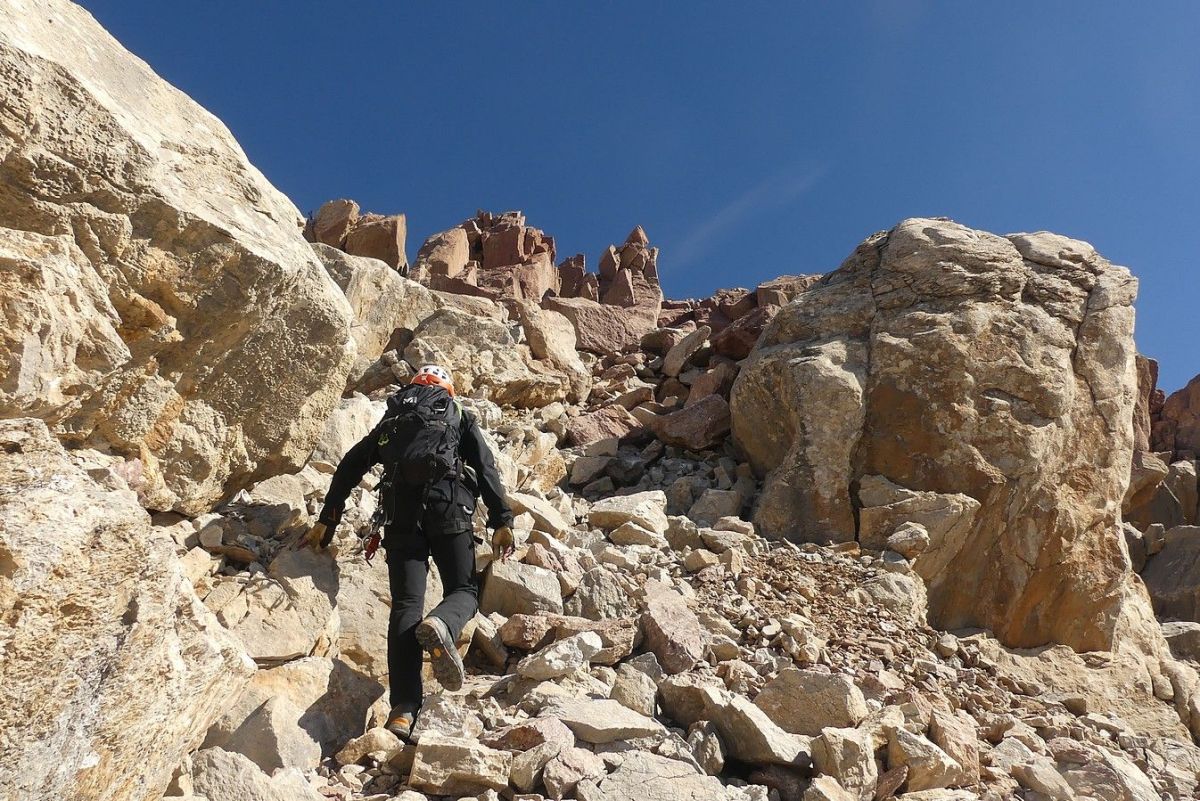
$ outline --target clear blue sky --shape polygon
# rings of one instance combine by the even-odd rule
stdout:
[[[940,215],[999,233],[1047,229],[1086,240],[1142,278],[1137,339],[1141,351],[1161,359],[1164,387],[1176,389],[1200,370],[1197,265],[1200,243],[1200,2],[1066,2],[582,3],[578,2],[458,3],[85,0],[83,4],[124,44],[227,123],[256,165],[305,212],[331,197],[353,197],[369,210],[408,214],[410,258],[426,236],[484,209],[524,209],[531,223],[556,236],[561,254],[584,251],[592,268],[601,249],[641,223],[661,250],[660,268],[669,297],[703,296],[723,286],[750,286],[779,274],[830,271],[867,235],[914,215]]]

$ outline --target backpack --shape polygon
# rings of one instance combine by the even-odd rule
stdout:
[[[427,487],[451,474],[460,473],[459,451],[462,410],[458,403],[442,387],[423,385],[410,385],[388,398],[386,415],[380,425],[376,443],[379,461],[388,466],[392,484]]]

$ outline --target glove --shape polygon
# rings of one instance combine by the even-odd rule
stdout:
[[[314,550],[324,549],[328,547],[333,539],[334,529],[326,526],[326,524],[318,522],[311,527],[302,538],[301,544]]]
[[[512,530],[509,526],[502,526],[494,530],[492,537],[492,548],[495,559],[502,561],[506,560],[512,555],[515,546],[514,537]]]

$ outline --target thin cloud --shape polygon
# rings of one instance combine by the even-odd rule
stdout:
[[[824,166],[804,166],[791,168],[770,176],[736,197],[691,229],[670,250],[670,263],[677,268],[690,264],[711,251],[713,244],[752,215],[766,209],[783,205],[805,193],[817,183],[826,171]]]

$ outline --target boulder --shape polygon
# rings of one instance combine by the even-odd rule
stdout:
[[[268,775],[279,768],[294,768],[301,771],[315,770],[322,756],[321,745],[299,722],[304,712],[285,697],[270,698],[251,714],[222,744],[223,749],[244,755]]]
[[[753,702],[773,721],[785,730],[796,734],[819,735],[825,728],[854,728],[867,716],[868,711],[863,694],[848,676],[819,671],[788,668],[781,671],[763,687]]]
[[[374,259],[384,263],[391,268],[407,269],[407,258],[405,252],[406,228],[406,219],[403,214],[391,215],[366,214],[360,217],[347,234],[342,247],[348,254]]]
[[[1162,631],[1173,656],[1178,659],[1185,659],[1200,663],[1200,622],[1190,621],[1163,622]]]
[[[588,743],[599,744],[659,735],[664,732],[663,726],[652,718],[637,713],[612,699],[592,699],[588,700],[573,700],[557,702],[544,712],[561,720],[581,740]]]
[[[321,472],[332,473],[349,450],[371,431],[384,415],[387,406],[381,402],[374,402],[362,395],[356,394],[341,400],[326,422],[325,428],[310,457],[308,463]]]
[[[1200,621],[1200,526],[1179,526],[1167,531],[1164,545],[1159,553],[1149,558],[1141,576],[1150,595],[1156,614],[1162,618],[1187,621]]]
[[[566,440],[569,445],[584,446],[608,439],[620,439],[642,428],[642,423],[620,404],[612,404],[591,412],[570,419],[566,427]]]
[[[346,236],[358,220],[360,208],[355,201],[347,199],[336,199],[325,202],[308,221],[304,233],[306,239],[311,242],[324,244],[339,249],[343,247]]]
[[[452,371],[457,394],[486,398],[498,404],[530,408],[539,408],[567,398],[571,391],[571,383],[566,375],[533,359],[527,346],[516,344],[507,326],[499,321],[470,315],[456,309],[444,308],[427,318],[415,329],[413,341],[405,348],[405,358],[412,365],[439,364]]]
[[[254,592],[248,593],[250,612],[230,629],[242,642],[248,654],[261,665],[273,665],[310,655],[324,655],[330,651],[339,634],[340,620],[336,604],[338,585],[338,567],[332,554],[307,549],[295,550],[285,549],[278,554],[269,567],[269,574],[274,581],[260,585]]]
[[[1125,268],[1112,266],[1085,243],[1046,233],[995,236],[940,219],[911,219],[864,242],[840,268],[797,297],[772,320],[733,386],[733,436],[765,479],[754,520],[762,534],[801,540],[843,541],[857,537],[854,491],[863,476],[879,476],[908,491],[967,496],[981,504],[966,535],[938,556],[946,569],[919,570],[928,585],[931,622],[938,628],[984,627],[1012,646],[1037,646],[1054,640],[1085,651],[1113,647],[1126,614],[1144,615],[1144,596],[1133,582],[1121,544],[1119,509],[1129,475],[1136,376],[1132,335],[1136,282]]]
[[[340,658],[307,657],[256,671],[241,693],[232,693],[225,699],[224,710],[205,735],[202,746],[252,754],[243,748],[252,747],[260,727],[250,721],[265,707],[275,702],[284,702],[272,709],[269,719],[278,739],[285,744],[299,738],[301,732],[319,745],[319,756],[329,756],[340,750],[347,740],[360,734],[372,704],[384,694],[383,685],[358,671],[353,665]]]
[[[601,355],[619,351],[637,346],[641,338],[657,328],[658,311],[656,307],[635,306],[631,307],[607,305],[581,297],[571,298],[546,297],[542,302],[543,308],[560,313],[570,321],[575,329],[578,349]]]
[[[781,307],[774,305],[764,305],[753,309],[747,314],[728,325],[712,337],[712,347],[715,352],[730,359],[740,361],[749,356],[765,328]]]
[[[731,428],[730,406],[723,397],[710,395],[692,405],[675,412],[653,418],[648,426],[658,439],[666,444],[691,451],[700,451],[717,446],[725,440]]]
[[[496,612],[506,616],[544,612],[562,614],[563,608],[559,582],[554,573],[542,568],[509,560],[492,562],[489,566],[484,581],[480,602],[480,610],[485,614]]]
[[[577,747],[571,747],[563,749],[545,765],[543,772],[543,783],[550,797],[559,799],[571,797],[581,781],[602,778],[607,774],[605,763],[601,757],[586,749]]]
[[[703,631],[697,618],[681,595],[660,582],[652,580],[645,584],[645,610],[642,616],[642,629],[645,639],[645,647],[657,657],[659,663],[667,673],[681,673],[689,670],[703,658],[705,640]]]
[[[665,375],[677,378],[691,358],[704,346],[713,331],[707,326],[700,326],[671,347],[664,356],[662,370]]]
[[[962,781],[963,771],[960,765],[941,749],[924,737],[899,727],[890,730],[887,753],[889,767],[894,768],[902,765],[908,767],[907,787],[909,791],[919,791],[952,787]]]
[[[104,488],[74,463],[41,420],[0,420],[0,618],[3,622],[4,657],[0,661],[0,727],[5,733],[5,770],[0,777],[0,796],[13,799],[38,797],[160,799],[176,767],[254,670],[237,640],[224,631],[185,578],[170,535],[154,528],[131,490]],[[72,10],[65,19],[81,24]]]
[[[424,267],[431,274],[452,278],[456,277],[465,270],[470,259],[470,246],[466,230],[460,226],[435,234],[428,238],[419,250],[414,267],[418,270]]]
[[[829,727],[824,729],[812,743],[812,754],[813,766],[817,772],[834,778],[844,788],[862,801],[867,801],[874,797],[878,776],[878,770],[874,756],[875,745],[868,731],[858,729]]]
[[[1158,452],[1166,451],[1174,455],[1184,456],[1189,453],[1193,459],[1200,454],[1200,374],[1191,380],[1185,387],[1169,396],[1164,403],[1158,420],[1153,426],[1151,450]]]
[[[506,789],[513,758],[510,753],[489,748],[475,741],[435,734],[426,734],[417,745],[409,782],[415,789],[438,795],[474,795],[490,789],[498,791]]]
[[[347,254],[333,247],[319,243],[311,245],[327,272],[344,293],[352,311],[351,332],[357,348],[357,360],[350,379],[355,380],[386,351],[397,329],[413,330],[426,318],[447,304],[426,288],[405,278],[379,259]]]
[[[519,317],[533,357],[547,362],[567,376],[571,383],[571,393],[566,400],[577,404],[586,399],[591,387],[591,373],[583,363],[576,349],[576,336],[574,327],[567,318],[557,312],[542,309],[531,303],[521,303],[519,307]]]
[[[588,667],[590,658],[602,649],[602,642],[599,635],[590,631],[586,631],[557,641],[523,660],[517,667],[517,674],[523,677],[539,681],[558,678]]]
[[[645,751],[632,751],[624,754],[617,769],[602,778],[581,780],[578,784],[575,797],[583,801],[733,801],[747,796],[736,795],[734,790],[728,789],[716,778],[702,774],[689,764]]]
[[[302,773],[295,769],[286,769],[269,776],[245,756],[218,748],[199,751],[193,758],[193,782],[196,795],[209,801],[324,801],[324,797],[309,785]],[[117,797],[110,795],[97,797]]]
[[[5,158],[0,169],[0,263],[5,277],[0,286],[0,415],[53,418],[58,435],[129,459],[138,475],[134,488],[149,508],[197,514],[259,478],[300,469],[343,387],[354,356],[349,306],[300,234],[301,215],[292,203],[255,170],[222,122],[163,81],[101,28],[85,10],[65,0],[14,0],[0,9],[0,79],[12,123],[5,131]]]
[[[608,497],[598,501],[591,507],[588,518],[590,525],[607,530],[613,530],[628,523],[633,523],[657,535],[664,535],[668,527],[668,520],[665,512],[666,502],[665,494],[660,489],[628,495]]]

